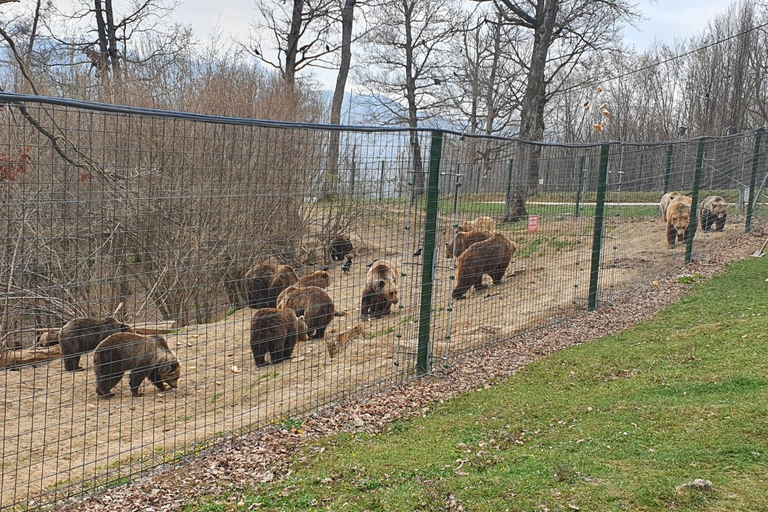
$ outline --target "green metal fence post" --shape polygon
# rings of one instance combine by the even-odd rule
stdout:
[[[669,187],[671,174],[672,164],[673,149],[673,145],[670,144],[668,147],[666,163],[664,182],[664,194],[669,193]]]
[[[747,203],[747,212],[746,217],[745,232],[749,232],[751,228],[753,212],[757,201],[755,194],[756,179],[757,175],[760,153],[761,140],[765,129],[759,128],[755,134],[755,142],[752,165],[752,171],[750,180],[749,195]]]
[[[603,223],[605,200],[607,185],[608,168],[610,144],[602,144],[599,169],[599,177],[596,206],[592,250],[588,308],[591,312],[597,309],[598,295],[598,283],[601,251],[602,247]]]
[[[383,159],[381,162],[381,169],[380,178],[378,186],[378,200],[379,202],[383,201],[383,193],[385,173],[385,162]]]
[[[703,158],[706,145],[706,140],[703,139],[698,142],[698,147],[694,180],[692,195],[692,209],[690,219],[689,227],[687,231],[685,262],[688,265],[692,260],[693,240],[697,230],[698,214],[698,202],[703,164]]]
[[[509,204],[512,192],[512,181],[513,177],[514,159],[510,159],[509,164],[507,189],[506,200],[505,204]]]
[[[578,189],[576,198],[575,203],[575,210],[574,215],[577,219],[580,215],[581,201],[581,197],[583,192],[583,188],[585,176],[585,165],[586,155],[582,155],[580,159],[580,171],[579,176]]]
[[[439,191],[439,182],[443,135],[442,131],[432,131],[429,173],[428,180],[426,220],[424,231],[423,263],[420,312],[419,321],[419,333],[416,375],[423,375],[430,371],[429,355],[434,263]]]

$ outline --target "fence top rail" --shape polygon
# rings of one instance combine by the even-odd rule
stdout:
[[[376,126],[338,125],[323,123],[308,123],[221,116],[150,108],[111,104],[57,97],[5,92],[0,92],[0,105],[19,103],[38,103],[108,113],[194,121],[208,123],[284,129],[301,129],[371,133],[396,132],[440,132],[466,138],[487,139],[505,142],[557,147],[592,148],[607,144],[621,146],[664,146],[689,143],[701,140],[711,141],[744,138],[766,130],[762,128],[727,136],[703,136],[695,138],[664,141],[628,142],[606,140],[584,143],[565,143],[541,141],[529,141],[515,137],[508,137],[497,135],[472,134],[456,130],[431,127],[421,127],[417,128]]]

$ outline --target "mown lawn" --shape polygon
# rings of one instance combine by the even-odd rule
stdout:
[[[696,282],[692,295],[650,321],[626,332],[563,351],[530,365],[506,382],[440,405],[425,417],[406,423],[396,423],[383,435],[339,435],[308,447],[303,454],[309,461],[295,466],[290,478],[248,489],[243,510],[435,511],[444,510],[486,511],[654,511],[768,511],[768,259],[749,259],[731,266],[725,274],[708,282]],[[188,510],[226,510],[214,495],[201,503],[189,503]],[[712,492],[678,487],[697,478],[708,479],[715,485]]]

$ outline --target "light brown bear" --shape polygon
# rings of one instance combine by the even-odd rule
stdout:
[[[299,316],[303,316],[306,324],[306,335],[312,338],[323,338],[328,324],[333,320],[334,316],[343,316],[343,313],[336,312],[333,300],[326,291],[321,288],[314,286],[302,287],[294,285],[283,291],[278,300],[278,309],[291,309]]]
[[[667,223],[667,210],[671,201],[675,198],[681,196],[682,194],[676,191],[665,193],[662,197],[659,204],[662,218],[663,222]]]
[[[486,216],[480,216],[471,221],[467,221],[458,227],[458,231],[470,231],[480,229],[484,229],[492,232],[496,230],[496,224],[495,220],[490,217]]]
[[[266,261],[255,266],[245,274],[248,304],[252,308],[256,309],[269,307],[274,308],[277,304],[277,298],[282,291],[289,286],[297,283],[299,279],[295,272],[290,266],[278,264],[274,261]]]
[[[667,219],[666,238],[670,249],[675,247],[676,241],[683,242],[686,238],[690,222],[692,203],[692,197],[682,195],[673,199],[670,203],[667,210]]]
[[[493,236],[492,232],[485,229],[476,229],[469,231],[457,231],[455,238],[455,245],[453,240],[449,241],[445,243],[445,258],[450,259],[454,256],[454,244],[455,246],[455,255],[457,258],[470,246],[474,243],[485,240]]]
[[[108,398],[114,396],[112,389],[119,383],[126,372],[130,371],[130,389],[134,397],[142,396],[138,389],[146,377],[162,392],[170,388],[176,388],[181,374],[180,363],[177,356],[169,347],[165,339],[156,335],[147,337],[132,333],[118,333],[110,336],[99,344],[94,355],[94,370],[96,374],[97,394],[101,397]]]
[[[298,279],[300,280],[294,286],[306,287],[307,286],[316,286],[326,290],[330,285],[331,280],[330,275],[326,270],[319,270]]]
[[[710,231],[714,223],[716,231],[723,231],[726,223],[727,213],[727,203],[721,196],[707,196],[699,205],[699,212],[701,224],[703,231]]]
[[[492,279],[494,284],[500,284],[507,268],[517,248],[515,243],[502,234],[497,233],[490,238],[473,244],[458,258],[457,271],[457,283],[452,295],[455,300],[465,298],[466,294],[473,286],[477,289],[484,288],[482,284],[482,276],[487,273]]]
[[[71,320],[60,329],[58,336],[65,371],[83,371],[84,369],[79,365],[81,354],[94,350],[106,338],[116,333],[133,331],[131,327],[118,321],[112,317],[89,317]]]
[[[268,364],[265,356],[269,352],[271,363],[275,364],[290,359],[297,342],[308,340],[306,333],[307,327],[302,316],[297,316],[295,312],[291,309],[262,308],[253,314],[251,322],[251,330],[250,345],[256,366],[263,366]]]
[[[366,319],[370,316],[375,318],[391,313],[391,307],[399,302],[397,285],[398,279],[398,271],[390,261],[386,260],[377,260],[372,264],[367,273],[366,278],[366,283],[362,292],[361,307],[361,315],[362,319]]]

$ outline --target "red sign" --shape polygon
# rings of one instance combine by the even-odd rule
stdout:
[[[530,215],[528,219],[528,232],[530,233],[534,233],[538,232],[539,226],[539,215]]]

